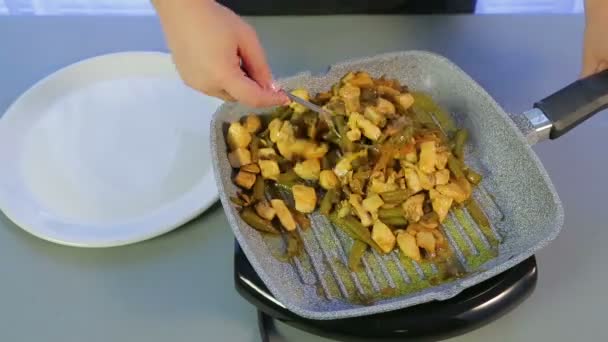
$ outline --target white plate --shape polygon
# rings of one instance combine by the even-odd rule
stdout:
[[[20,227],[38,237],[61,244],[85,247],[106,247],[138,242],[167,232],[185,223],[201,213],[218,199],[210,160],[209,129],[211,116],[222,101],[200,94],[183,85],[168,54],[153,52],[126,52],[100,56],[73,64],[43,79],[18,98],[0,120],[0,209]]]

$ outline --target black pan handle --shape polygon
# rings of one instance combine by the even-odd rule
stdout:
[[[544,99],[534,104],[535,107],[541,110],[552,123],[552,128],[549,137],[554,140],[602,110],[608,108],[608,70],[606,70],[577,81],[560,90]]]

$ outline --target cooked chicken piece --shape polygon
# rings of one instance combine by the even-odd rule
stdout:
[[[422,217],[418,223],[421,226],[428,229],[434,229],[438,227],[439,223],[439,217],[436,212],[431,212],[426,214]]]
[[[368,184],[368,193],[374,193],[378,194],[386,192],[394,191],[399,189],[399,185],[397,184],[393,175],[389,177],[384,182],[384,176],[382,172],[373,175],[372,176]]]
[[[258,150],[258,158],[261,159],[274,159],[278,156],[273,148],[262,148]]]
[[[408,233],[400,232],[397,236],[396,240],[399,247],[402,253],[406,256],[418,262],[421,261],[421,256],[419,248],[416,242],[416,238]]]
[[[357,193],[363,195],[364,191],[364,187],[366,180],[358,177],[353,177],[353,171],[349,171],[344,179],[349,186],[353,193]]]
[[[348,139],[353,142],[356,141],[360,140],[361,136],[361,132],[359,128],[355,128],[350,130],[346,133]]]
[[[455,183],[450,182],[450,183],[443,185],[437,185],[435,189],[440,193],[445,196],[452,198],[456,202],[460,204],[467,200],[469,198],[465,192],[460,186]]]
[[[403,110],[407,110],[408,109],[413,105],[414,101],[414,97],[409,93],[404,93],[406,94],[400,94],[395,96],[395,99],[400,106],[401,106]]]
[[[277,141],[277,142],[286,141],[293,141],[295,138],[295,133],[294,128],[291,122],[288,121],[284,121],[276,137]]]
[[[279,199],[272,199],[271,204],[274,210],[275,210],[280,222],[287,231],[292,231],[296,229],[296,224],[292,214],[289,209],[286,205],[284,201]]]
[[[382,133],[379,127],[375,126],[371,121],[367,119],[359,113],[353,112],[349,118],[348,124],[353,130],[357,128],[361,129],[364,136],[374,141],[378,139]]]
[[[362,203],[362,198],[360,195],[356,194],[351,194],[349,198],[349,204],[353,207],[363,226],[367,227],[372,225],[372,221],[370,216],[368,212],[363,208]]]
[[[251,172],[249,173],[259,174],[261,171],[259,166],[258,165],[258,164],[253,163],[251,164],[244,165],[240,168],[242,171]]]
[[[382,114],[391,116],[395,114],[396,112],[395,106],[389,101],[383,98],[378,98],[376,108],[378,112]]]
[[[341,87],[339,91],[339,95],[344,102],[347,114],[350,114],[354,112],[358,112],[360,109],[360,92],[361,94],[360,88],[348,83],[346,83]]]
[[[424,141],[420,146],[419,169],[425,173],[430,174],[435,171],[435,166],[437,161],[436,148],[436,143],[433,141]]]
[[[423,209],[423,203],[425,198],[425,194],[420,194],[409,197],[403,204],[403,210],[404,208],[406,218],[411,222],[418,222],[424,214]]]
[[[339,160],[334,168],[334,172],[338,177],[342,177],[346,175],[348,171],[352,170],[352,162],[358,158],[367,156],[367,150],[361,150],[360,152],[352,153],[347,153]]]
[[[415,150],[411,152],[410,152],[405,155],[405,160],[408,162],[412,163],[416,163],[418,160],[416,151]]]
[[[319,181],[320,185],[326,190],[334,189],[339,185],[339,181],[335,174],[332,170],[324,170],[320,172],[320,176]]]
[[[296,89],[291,92],[291,94],[292,94],[299,97],[304,100],[309,101],[310,99],[308,91],[304,89]],[[288,105],[293,109],[294,113],[300,114],[306,112],[307,108],[299,103],[293,102]]]
[[[436,242],[434,237],[432,233],[428,231],[421,231],[417,233],[416,238],[416,244],[420,247],[426,250],[428,254],[432,257],[435,257]]]
[[[269,136],[270,140],[274,143],[276,143],[279,139],[280,132],[283,125],[283,121],[277,118],[275,118],[268,124]]]
[[[250,133],[237,121],[230,124],[228,130],[228,134],[227,140],[229,145],[232,150],[239,148],[247,148],[252,138]]]
[[[448,183],[450,178],[450,171],[447,169],[443,169],[436,172],[435,173],[435,183],[437,186],[442,185],[444,185]]]
[[[422,186],[421,186],[417,171],[415,169],[409,168],[404,168],[404,176],[406,180],[407,186],[412,192],[412,193],[416,193],[422,190]]]
[[[419,169],[416,169],[417,174],[419,179],[420,185],[424,190],[429,190],[433,188],[435,184],[435,181],[434,174],[428,174],[424,172]]]
[[[472,194],[472,187],[468,180],[465,178],[457,178],[455,181],[455,182],[463,191],[465,195],[466,199],[470,198]]]
[[[378,110],[371,106],[367,106],[364,111],[364,117],[370,121],[375,125],[379,127],[384,127],[386,124],[386,120],[385,116],[381,114]]]
[[[294,172],[303,179],[308,180],[318,180],[320,173],[320,163],[318,159],[309,159],[302,162],[298,163],[294,166]]]
[[[349,72],[340,79],[340,84],[343,84],[348,83],[351,79],[355,78],[355,73],[351,71],[352,72]]]
[[[411,223],[407,226],[406,231],[407,233],[415,237],[418,233],[419,232],[424,230],[425,228],[421,225],[417,223]]]
[[[277,148],[279,152],[284,158],[288,160],[292,160],[293,158],[293,149],[294,143],[291,141],[286,140],[282,140],[277,142]]]
[[[255,206],[255,210],[258,215],[263,218],[270,221],[274,218],[276,214],[276,210],[266,202],[258,202]]]
[[[406,189],[407,188],[405,178],[400,178],[402,179],[398,179],[398,182],[399,188],[404,189]]]
[[[435,166],[438,170],[442,170],[446,169],[446,167],[450,153],[446,151],[442,151],[444,152],[437,152],[436,158],[436,162]]]
[[[294,141],[291,140],[277,143],[277,146],[281,155],[287,159],[292,160],[294,156],[301,156],[307,159],[320,159],[327,153],[328,149],[328,145],[324,143],[317,145],[312,141],[301,139],[297,139]]]
[[[441,231],[435,229],[431,231],[435,239],[437,248],[446,248],[447,246],[447,242]]]
[[[368,197],[364,200],[362,202],[364,208],[370,213],[377,212],[380,207],[384,204],[384,202],[380,196],[376,194],[375,194]]]
[[[377,87],[377,91],[379,95],[387,95],[390,97],[397,97],[400,93],[399,91],[393,88],[387,86],[381,85]]]
[[[440,192],[432,188],[429,192],[429,197],[430,197],[433,209],[439,217],[439,221],[440,223],[444,221],[451,207],[453,200],[452,198],[441,194]]]
[[[295,207],[297,211],[304,213],[311,213],[314,211],[317,199],[315,189],[304,185],[295,185],[292,187],[292,191],[295,202]]]
[[[367,88],[368,87],[373,87],[374,83],[371,77],[368,73],[364,72],[357,72],[353,77],[348,79],[349,80],[345,81],[357,87]]]
[[[234,168],[238,168],[244,165],[250,164],[252,162],[251,159],[251,154],[249,150],[245,148],[238,148],[228,154],[228,158],[231,166]]]
[[[256,175],[248,172],[243,171],[239,171],[237,175],[234,180],[235,184],[236,184],[241,187],[247,189],[251,189],[256,179]]]
[[[396,239],[389,227],[380,221],[376,221],[373,226],[372,230],[371,235],[372,240],[376,242],[380,248],[384,253],[388,253],[392,251],[395,245]]]
[[[304,149],[301,155],[305,158],[310,159],[320,159],[327,154],[328,150],[328,146],[326,143],[322,143],[319,145],[314,144],[312,145],[308,145],[308,147]]]
[[[350,214],[351,214],[351,208],[350,204],[348,200],[342,200],[339,205],[338,208],[338,216],[339,218],[343,218]]]
[[[280,172],[279,166],[277,162],[273,160],[260,160],[259,159],[258,163],[259,167],[260,165],[261,173],[264,179],[271,179],[276,181],[278,176]]]
[[[249,133],[254,134],[259,131],[260,127],[261,129],[261,124],[262,124],[260,119],[257,115],[253,114],[249,114],[245,119],[244,126]]]

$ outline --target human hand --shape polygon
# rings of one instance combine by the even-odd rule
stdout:
[[[585,5],[586,24],[584,38],[583,62],[582,77],[586,77],[604,70],[608,69],[608,1],[602,0],[586,0]]]
[[[180,76],[187,85],[208,95],[221,98],[227,101],[237,101],[253,107],[263,107],[284,104],[290,101],[284,94],[275,90],[270,69],[267,64],[265,54],[254,29],[232,11],[212,0],[152,0],[159,16],[168,45]]]

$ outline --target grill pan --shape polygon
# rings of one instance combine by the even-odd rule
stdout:
[[[465,276],[436,285],[436,276],[441,265],[400,260],[398,250],[383,256],[370,249],[363,259],[364,270],[354,273],[346,269],[347,257],[352,240],[321,215],[312,214],[312,228],[304,230],[297,228],[304,244],[305,253],[289,262],[281,261],[283,242],[280,238],[264,236],[242,221],[229,198],[237,193],[227,155],[225,135],[229,123],[251,112],[262,112],[231,103],[223,104],[214,115],[211,130],[211,141],[214,170],[222,204],[231,227],[240,245],[259,276],[281,304],[298,315],[312,319],[337,319],[385,312],[431,301],[451,298],[467,288],[505,271],[529,257],[554,239],[562,228],[564,218],[562,204],[544,168],[530,146],[540,140],[555,139],[608,105],[608,73],[604,72],[574,83],[535,105],[534,109],[512,118],[473,80],[454,64],[442,56],[422,51],[406,51],[347,61],[330,67],[327,73],[317,76],[303,73],[279,81],[286,88],[305,88],[314,93],[327,89],[349,71],[363,70],[375,77],[382,75],[398,79],[412,89],[428,92],[444,108],[453,115],[459,126],[467,128],[471,137],[466,148],[467,164],[481,172],[485,178],[472,195],[490,221],[490,228],[478,227],[466,210],[458,209],[451,213],[442,228],[457,259],[458,266],[467,271]],[[360,298],[374,298],[373,302],[363,302]]]

